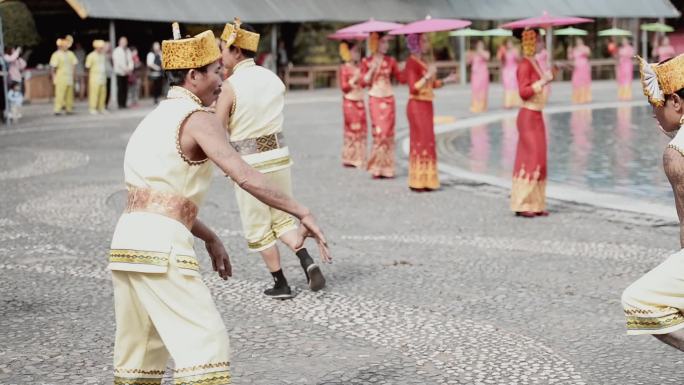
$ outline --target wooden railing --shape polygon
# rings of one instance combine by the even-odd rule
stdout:
[[[319,88],[336,87],[337,83],[339,66],[335,65],[315,65],[313,66],[293,66],[286,71],[285,82],[288,89],[296,87],[302,87],[309,90]],[[614,59],[591,59],[590,63],[592,70],[592,79],[615,79],[615,65],[616,63]],[[459,62],[455,61],[439,61],[435,63],[438,71],[438,77],[442,77],[454,72],[459,75]],[[569,80],[571,77],[572,69],[571,62],[567,60],[558,60],[553,63],[560,69],[556,80]],[[501,65],[498,61],[491,61],[488,65],[490,76],[492,81],[500,81]]]

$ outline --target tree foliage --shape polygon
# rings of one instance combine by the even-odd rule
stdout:
[[[39,34],[37,32],[34,19],[30,11],[24,3],[19,1],[4,1],[0,0],[0,17],[2,20],[2,30],[4,37],[5,46],[11,47],[16,46],[34,46],[38,44],[40,40]]]

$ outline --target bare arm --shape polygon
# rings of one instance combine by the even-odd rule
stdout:
[[[235,99],[235,95],[232,86],[228,80],[224,80],[221,93],[217,101],[216,108],[216,115],[219,119],[219,121],[225,129],[227,129],[233,106]]]
[[[304,242],[304,237],[311,236],[316,239],[322,259],[327,262],[331,260],[330,255],[325,237],[308,209],[270,184],[262,174],[247,164],[229,143],[225,131],[214,114],[206,112],[196,112],[191,115],[183,126],[183,136],[188,135],[219,168],[242,188],[261,201],[274,208],[287,212],[298,218],[307,231],[300,234],[301,238],[298,243],[297,248],[301,247]]]
[[[663,157],[663,164],[665,172],[673,190],[677,212],[680,222],[680,245],[684,248],[684,175],[684,155],[683,155],[675,149],[668,147],[665,151]]]
[[[228,254],[218,236],[208,227],[198,219],[196,219],[191,230],[192,234],[205,242],[205,246],[211,258],[213,270],[217,272],[221,278],[225,280],[232,275],[232,268]]]

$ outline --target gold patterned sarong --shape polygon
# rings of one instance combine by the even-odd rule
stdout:
[[[623,292],[622,303],[626,319],[627,333],[631,335],[648,334],[666,334],[684,328],[684,316],[682,312],[684,308],[684,250],[669,256],[665,261],[632,284]]]

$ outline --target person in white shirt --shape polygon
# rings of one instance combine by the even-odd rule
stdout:
[[[119,38],[118,46],[114,49],[112,54],[113,68],[117,81],[117,97],[118,107],[124,110],[127,106],[128,84],[128,79],[134,68],[132,56],[130,51],[128,48],[128,42],[127,38],[123,36]]]
[[[147,70],[148,68],[147,74],[152,86],[152,95],[154,99],[154,104],[157,104],[162,93],[162,84],[161,51],[159,42],[153,42],[152,49],[147,55],[146,60]]]

